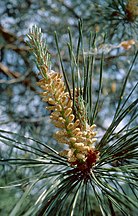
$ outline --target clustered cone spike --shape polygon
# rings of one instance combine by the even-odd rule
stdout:
[[[82,125],[80,119],[76,119],[75,115],[73,113],[73,103],[72,99],[70,99],[69,93],[65,91],[65,85],[62,79],[62,77],[59,73],[52,71],[48,72],[48,68],[45,68],[47,76],[47,79],[44,78],[38,82],[38,85],[45,91],[40,94],[43,96],[43,101],[44,101],[51,105],[47,108],[53,111],[50,116],[52,123],[57,127],[61,129],[59,130],[58,130],[54,136],[58,142],[69,145],[69,149],[61,152],[61,155],[67,157],[69,162],[75,165],[75,164],[82,163],[87,161],[88,157],[92,156],[92,154],[95,159],[91,163],[95,163],[98,157],[98,153],[95,149],[93,144],[94,144],[97,139],[95,138],[96,134],[95,127],[94,123],[91,127],[88,123]]]
[[[128,2],[126,6],[126,10],[127,16],[130,21],[134,21],[138,15],[138,0],[128,0]]]
[[[95,164],[99,157],[99,152],[95,149],[94,144],[97,140],[95,136],[96,136],[97,132],[93,130],[95,129],[96,125],[90,126],[87,121],[85,108],[84,104],[80,107],[79,101],[77,97],[77,93],[75,93],[75,100],[79,114],[76,111],[74,115],[73,102],[68,92],[66,91],[66,87],[64,83],[62,75],[59,73],[49,69],[47,65],[47,61],[39,66],[40,72],[42,72],[43,78],[37,84],[44,90],[41,94],[43,98],[43,101],[47,102],[49,105],[47,109],[52,111],[50,117],[53,124],[58,128],[61,128],[54,135],[55,139],[60,143],[67,144],[69,148],[61,152],[60,155],[66,157],[71,165],[75,165],[83,167],[83,169],[89,169]],[[34,37],[37,38],[34,34],[36,33],[34,32],[29,36],[30,42],[30,47],[35,49]],[[39,58],[36,59],[39,65]],[[41,41],[38,42],[41,43]],[[82,105],[82,100],[81,103]]]

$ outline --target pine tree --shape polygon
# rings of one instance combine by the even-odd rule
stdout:
[[[52,145],[47,141],[36,138],[32,136],[27,136],[11,131],[0,129],[0,139],[3,147],[4,156],[1,157],[2,173],[10,176],[9,182],[0,188],[22,188],[22,195],[14,205],[13,209],[9,211],[9,216],[22,215],[53,215],[57,216],[68,215],[74,216],[79,215],[87,216],[94,215],[137,215],[137,167],[137,146],[138,140],[137,111],[138,100],[136,96],[138,83],[134,80],[137,63],[137,38],[133,37],[132,32],[137,32],[137,1],[130,0],[126,2],[117,0],[113,2],[109,1],[105,4],[93,1],[92,11],[99,14],[102,8],[104,15],[104,19],[106,32],[103,32],[100,21],[95,25],[91,31],[90,23],[91,15],[78,22],[78,37],[73,36],[74,32],[68,28],[68,41],[65,47],[60,46],[60,40],[58,37],[58,32],[53,32],[60,65],[58,69],[53,60],[53,56],[57,57],[46,43],[45,38],[40,28],[33,26],[30,30],[27,42],[30,53],[34,55],[35,61],[38,71],[37,75],[38,82],[34,84],[35,88],[39,89],[39,94],[48,111],[50,120],[54,127]],[[119,70],[115,71],[112,67],[116,64],[116,70],[121,66],[125,75],[118,79]],[[132,31],[129,32],[132,37],[124,38],[125,31],[129,25]],[[128,68],[122,57],[130,59]],[[12,174],[12,169],[16,176],[16,180],[11,178]],[[123,31],[118,33],[117,38],[114,29],[117,33],[124,26]],[[107,78],[108,71],[114,72],[113,76],[110,72]],[[108,122],[108,115],[111,120],[110,125]],[[110,91],[107,93],[108,87],[110,86]],[[112,76],[117,78],[112,81]],[[111,102],[112,109],[108,106]],[[4,153],[7,147],[7,155]],[[62,2],[65,7],[69,6]]]

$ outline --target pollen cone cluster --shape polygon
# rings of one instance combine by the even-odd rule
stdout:
[[[52,111],[50,117],[54,125],[58,128],[61,128],[56,132],[55,137],[59,143],[68,144],[68,149],[61,152],[61,155],[67,157],[68,161],[73,165],[77,165],[87,163],[87,166],[91,166],[95,163],[98,158],[98,151],[95,150],[94,145],[96,133],[94,130],[95,129],[95,125],[90,126],[86,121],[83,125],[82,122],[82,117],[79,118],[77,114],[76,116],[73,111],[73,102],[68,92],[66,92],[65,87],[64,80],[63,82],[62,77],[59,73],[52,71],[48,71],[48,67],[43,67],[43,73],[45,69],[46,76],[37,83],[44,90],[41,94],[43,98],[43,101],[47,102],[49,105],[48,109]],[[76,101],[77,104],[77,98]]]
[[[126,10],[127,16],[130,21],[134,21],[138,15],[138,0],[128,0],[128,2],[126,6]]]

